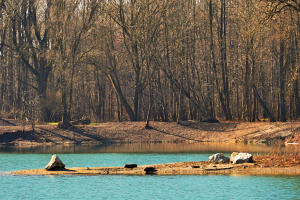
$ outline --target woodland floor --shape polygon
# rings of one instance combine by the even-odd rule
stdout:
[[[80,125],[72,127],[67,130],[57,128],[57,125],[36,125],[34,133],[31,126],[23,126],[12,120],[0,120],[0,145],[30,146],[65,144],[103,144],[126,143],[195,143],[202,142],[251,143],[271,143],[279,141],[287,143],[300,143],[300,122],[278,122],[274,123],[268,122],[231,122],[209,123],[190,121],[181,122],[180,124],[173,122],[149,122],[153,129],[144,129],[145,122],[117,122],[95,123],[91,125]]]

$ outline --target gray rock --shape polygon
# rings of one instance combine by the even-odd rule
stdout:
[[[237,154],[236,156],[234,156],[233,160],[233,164],[247,163],[251,163],[255,162],[253,160],[253,155],[248,153],[241,153]]]
[[[209,157],[209,161],[212,161],[218,163],[225,163],[229,162],[229,158],[223,155],[225,154],[222,153],[219,153],[215,154]]]
[[[45,168],[46,170],[51,171],[59,170],[63,170],[65,169],[65,165],[56,154],[54,154],[51,159],[50,161]]]

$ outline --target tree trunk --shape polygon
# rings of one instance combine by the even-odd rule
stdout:
[[[252,87],[254,92],[254,94],[258,101],[260,103],[266,114],[270,119],[271,122],[275,122],[276,121],[274,117],[269,110],[266,104],[262,99],[259,94],[255,85],[253,83]]]
[[[127,113],[130,119],[130,121],[136,121],[136,117],[131,107],[128,103],[121,89],[119,82],[117,78],[115,80],[111,74],[108,74],[108,78],[110,81],[116,93],[119,95],[120,99],[121,102],[123,106],[124,106]]]
[[[41,66],[39,70],[39,72],[37,76],[38,90],[38,94],[40,98],[40,102],[41,116],[43,121],[45,122],[49,122],[51,113],[48,107],[47,106],[47,89],[48,79],[50,71]],[[45,65],[45,62],[42,62],[41,65]]]
[[[294,88],[295,104],[295,119],[298,119],[300,116],[300,98],[299,94],[300,96],[299,87],[299,78],[297,78],[294,84]],[[299,74],[298,77],[300,76],[300,72],[297,73]]]
[[[280,71],[279,79],[280,85],[280,113],[279,117],[280,116],[279,120],[283,122],[284,122],[287,120],[286,117],[286,108],[285,91],[285,72],[286,72],[284,64],[284,51],[285,47],[284,42],[282,39],[280,42],[280,61],[279,59]]]
[[[149,64],[147,67],[148,84],[148,94],[149,98],[148,102],[149,100],[148,105],[148,110],[146,118],[146,123],[145,128],[147,129],[151,128],[150,124],[149,124],[151,112],[152,106],[152,87],[150,73]]]
[[[138,121],[139,119],[139,112],[140,94],[141,88],[140,90],[141,85],[140,80],[140,70],[139,66],[137,66],[135,72],[136,79],[135,80],[135,85],[134,102],[134,113],[135,117],[134,121]]]
[[[222,89],[223,96],[222,99],[222,105],[226,119],[227,120],[232,120],[231,112],[230,107],[229,87],[228,75],[227,56],[227,49],[226,44],[227,40],[226,35],[226,0],[222,0],[221,2],[221,6],[220,25],[220,31],[219,35],[220,39],[220,53],[222,77],[223,88]]]
[[[226,112],[225,105],[223,98],[223,95],[220,90],[219,81],[217,75],[217,69],[215,56],[214,45],[213,28],[213,9],[212,0],[210,0],[209,3],[209,12],[210,30],[210,52],[212,63],[213,74],[214,76],[215,81],[218,94],[220,102],[222,106],[223,111],[224,113]]]
[[[246,58],[245,69],[244,86],[244,101],[243,116],[244,120],[246,117],[249,122],[250,120],[250,100],[249,95],[250,97],[250,87],[249,83],[250,77],[250,73],[249,56],[249,44],[247,44]]]

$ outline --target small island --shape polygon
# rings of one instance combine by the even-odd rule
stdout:
[[[35,169],[9,172],[14,175],[264,175],[281,176],[279,175],[292,176],[300,176],[300,155],[296,156],[291,154],[285,155],[269,155],[255,156],[253,159],[253,163],[247,163],[233,164],[230,160],[226,163],[217,163],[213,161],[207,161],[183,162],[140,166],[133,164],[128,164],[123,167],[90,167],[62,168],[57,170]]]

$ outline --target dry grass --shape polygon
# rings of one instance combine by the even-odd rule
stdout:
[[[255,157],[256,163],[260,165],[262,167],[296,167],[294,166],[300,167],[300,154],[298,153],[284,153],[286,154],[278,153],[271,153],[267,155],[259,155]]]

